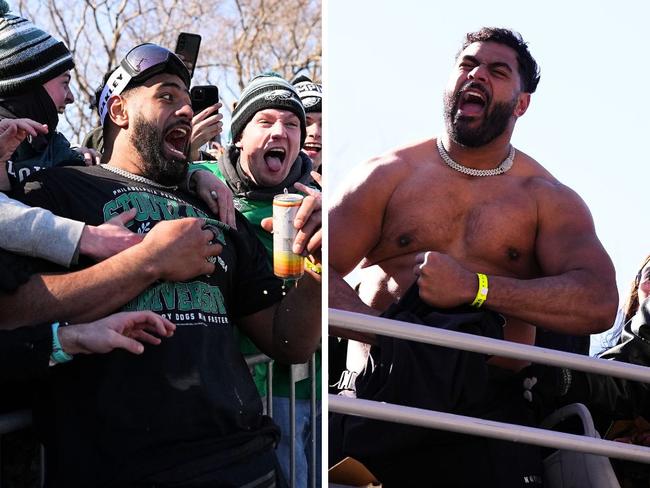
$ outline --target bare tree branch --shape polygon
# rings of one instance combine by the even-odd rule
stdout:
[[[225,113],[229,114],[232,105],[251,78],[264,71],[273,70],[290,80],[296,73],[305,72],[315,80],[321,79],[321,0],[17,0],[18,11],[37,25],[65,42],[73,53],[76,65],[73,86],[76,103],[68,109],[58,128],[73,142],[78,144],[99,119],[91,110],[89,104],[106,71],[115,66],[123,55],[134,46],[144,42],[154,42],[173,49],[179,32],[194,32],[202,36],[201,50],[194,77],[194,84],[210,83],[219,85]]]

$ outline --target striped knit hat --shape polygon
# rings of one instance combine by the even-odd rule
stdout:
[[[7,96],[21,95],[73,68],[74,64],[71,53],[64,44],[23,18],[8,13],[9,7],[4,0],[0,0],[0,97]]]
[[[277,73],[270,72],[256,76],[243,91],[237,105],[233,111],[231,121],[231,141],[236,142],[246,126],[257,112],[266,109],[275,109],[291,111],[299,118],[301,131],[301,148],[306,138],[306,128],[305,109],[294,87]]]
[[[307,76],[301,75],[292,80],[292,84],[298,93],[307,113],[314,112],[322,112],[322,85],[315,83]]]

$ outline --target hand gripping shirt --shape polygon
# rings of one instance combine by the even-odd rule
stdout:
[[[101,355],[77,356],[74,361],[57,367],[46,402],[42,402],[44,425],[48,479],[52,486],[121,486],[134,481],[146,481],[165,471],[177,479],[243,459],[271,446],[277,438],[277,429],[262,413],[261,402],[234,337],[233,328],[237,319],[265,309],[281,299],[281,281],[274,277],[268,265],[265,250],[244,218],[237,214],[237,231],[227,231],[216,237],[223,243],[223,252],[218,256],[215,271],[210,277],[200,276],[184,282],[157,282],[124,306],[121,310],[151,310],[165,316],[177,325],[176,333],[158,346],[147,346],[140,357],[121,350]],[[24,200],[70,218],[98,225],[131,208],[139,209],[135,219],[127,225],[133,232],[148,233],[159,221],[187,217],[212,217],[202,203],[186,194],[157,188],[127,179],[96,166],[79,168],[59,168],[38,173],[25,185]]]

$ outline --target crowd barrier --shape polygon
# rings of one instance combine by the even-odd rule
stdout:
[[[650,448],[600,439],[596,437],[578,435],[481,419],[477,418],[361,399],[344,397],[330,394],[328,398],[328,411],[466,434],[475,435],[547,447],[639,462],[650,464]],[[626,363],[606,360],[479,336],[334,309],[329,309],[329,324],[340,328],[416,341],[446,347],[498,356],[527,360],[531,362],[570,368],[576,370],[650,383],[650,368]]]

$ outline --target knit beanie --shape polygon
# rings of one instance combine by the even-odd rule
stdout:
[[[292,84],[295,88],[305,108],[305,112],[309,113],[312,112],[322,112],[322,85],[315,83],[309,78],[303,75],[301,75],[292,80]]]
[[[71,53],[65,45],[24,18],[8,13],[9,7],[5,0],[0,0],[0,97],[18,95],[23,94],[75,67]]]
[[[243,91],[238,102],[232,114],[231,123],[231,133],[232,141],[236,142],[246,126],[258,111],[269,109],[285,110],[293,112],[300,119],[301,137],[300,146],[302,147],[306,137],[306,126],[305,109],[294,87],[287,81],[276,73],[271,72],[256,76]]]

